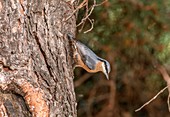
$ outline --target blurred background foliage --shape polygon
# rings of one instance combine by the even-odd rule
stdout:
[[[170,113],[168,111],[167,101],[168,91],[166,91],[151,103],[138,112],[134,111],[157,94],[162,89],[166,86],[166,82],[163,79],[159,71],[155,68],[155,64],[159,64],[164,65],[170,74],[170,26],[170,0],[110,0],[99,6],[95,7],[92,14],[90,15],[90,19],[94,19],[94,26],[93,30],[85,34],[83,32],[87,30],[91,27],[90,22],[86,21],[83,29],[80,33],[81,26],[78,27],[77,38],[91,48],[98,55],[110,62],[112,70],[110,74],[110,80],[106,80],[105,76],[101,73],[91,74],[80,68],[76,68],[75,73],[75,88],[77,96],[78,106],[78,117],[169,117]],[[77,23],[79,23],[83,17],[86,9],[84,8],[80,8]],[[93,4],[93,0],[89,0],[89,7]],[[97,3],[101,3],[103,0],[97,0]]]

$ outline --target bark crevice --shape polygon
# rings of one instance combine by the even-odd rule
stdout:
[[[77,117],[76,104],[76,100],[74,92],[73,79],[72,59],[69,53],[70,49],[67,38],[65,38],[67,34],[66,32],[70,32],[75,33],[76,27],[76,21],[75,16],[66,22],[63,21],[65,16],[71,14],[74,9],[70,9],[70,6],[66,2],[59,0],[44,0],[41,2],[37,1],[23,0],[15,1],[11,1],[1,1],[3,8],[0,12],[0,23],[3,25],[0,25],[0,65],[2,66],[0,72],[0,113],[2,112],[4,117],[6,115],[12,116],[13,112],[10,108],[10,106],[6,106],[5,101],[2,96],[4,95],[3,92],[9,90],[8,95],[14,95],[17,93],[23,97],[23,102],[16,102],[22,106],[26,105],[30,108],[24,110],[24,109],[19,107],[19,109],[25,111],[15,111],[20,113],[21,117],[26,116],[31,116],[30,113],[31,113],[33,117],[54,117],[58,116],[65,117]],[[14,100],[8,99],[12,106],[14,109]],[[27,110],[29,114],[24,114]],[[4,109],[4,107],[8,109]]]

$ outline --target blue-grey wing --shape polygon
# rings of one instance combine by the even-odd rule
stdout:
[[[83,61],[87,66],[89,68],[92,70],[94,70],[95,69],[96,61],[89,56],[87,55],[88,56],[83,56]]]
[[[93,70],[94,68],[95,70],[95,66],[97,63],[97,55],[90,49],[85,45],[80,42],[77,41],[76,44],[79,52],[81,56],[83,61],[89,68]]]

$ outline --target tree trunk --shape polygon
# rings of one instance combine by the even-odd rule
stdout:
[[[67,2],[63,0],[0,0],[0,117],[10,116],[11,117],[27,117],[31,116],[36,117],[77,117],[76,105],[76,101],[73,83],[73,78],[72,59],[70,53],[70,45],[66,37],[68,32],[75,33],[76,27],[76,17],[73,15],[70,19],[66,20],[73,13],[74,9],[73,5],[69,1]]]

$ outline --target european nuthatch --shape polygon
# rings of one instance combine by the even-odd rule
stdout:
[[[109,79],[109,76],[108,76],[111,69],[110,66],[109,62],[104,59],[103,59],[99,57],[90,49],[85,45],[82,43],[74,39],[74,37],[70,34],[68,34],[68,40],[69,38],[73,47],[73,58],[75,63],[75,67],[81,67],[85,69],[87,71],[91,73],[95,73],[101,71],[106,75],[107,79]]]

